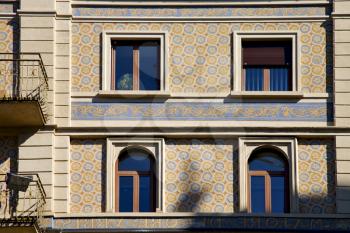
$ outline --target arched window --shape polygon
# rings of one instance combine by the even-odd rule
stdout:
[[[142,150],[136,149],[127,149],[120,154],[116,163],[116,212],[155,212],[155,197],[154,166],[154,158],[148,153]]]
[[[249,196],[248,205],[250,213],[284,213],[289,212],[289,202],[288,163],[282,154],[274,150],[266,149],[259,149],[252,154],[248,162],[249,164],[248,178],[249,186]]]

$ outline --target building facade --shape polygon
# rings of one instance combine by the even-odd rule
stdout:
[[[4,219],[3,230],[33,230],[49,232],[178,231],[258,231],[295,232],[350,231],[350,0],[203,1],[33,0],[2,0],[0,6],[0,159],[2,202],[0,212]]]

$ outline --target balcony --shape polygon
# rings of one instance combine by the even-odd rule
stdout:
[[[5,232],[41,232],[41,227],[40,227],[45,204],[46,195],[39,177],[37,174],[30,174],[26,173],[16,174],[9,173],[7,174],[0,174],[0,228],[5,230]]]
[[[46,107],[47,99],[48,81],[46,71],[40,54],[26,53],[17,54],[9,53],[0,53],[0,127],[39,127],[45,124],[47,117]]]

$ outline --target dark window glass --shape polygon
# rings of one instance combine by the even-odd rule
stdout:
[[[112,71],[112,87],[117,90],[160,90],[160,40],[137,40],[133,41],[123,40],[112,40],[114,56],[114,71]]]
[[[265,211],[265,178],[262,176],[252,176],[251,179],[251,211],[254,213],[264,213]]]
[[[139,46],[140,56],[139,66],[140,72],[140,90],[159,90],[160,88],[160,78],[159,71],[160,73],[159,60],[160,62],[159,42],[147,42]]]
[[[270,91],[288,91],[289,89],[289,82],[290,84],[289,75],[289,69],[286,67],[271,67],[270,70]]]
[[[119,212],[133,212],[133,198],[134,188],[133,181],[133,177],[129,176],[120,176],[119,179]]]
[[[122,45],[124,44],[120,45],[116,45],[115,48],[115,67],[116,73],[115,77],[116,79],[115,86],[116,84],[115,89],[120,90],[132,90],[133,88],[133,46],[127,45]]]
[[[252,41],[248,40],[242,42],[243,66],[243,72],[245,72],[245,83],[244,87],[246,91],[288,91],[292,90],[292,72],[291,74],[292,66],[292,40],[272,41]]]
[[[149,212],[153,211],[151,204],[151,196],[152,192],[151,188],[151,177],[149,176],[140,176],[140,184],[139,189],[140,187],[139,204],[139,211],[142,212]]]
[[[245,83],[246,91],[262,91],[263,89],[264,80],[263,73],[263,69],[258,67],[247,67],[246,70],[246,76],[245,74],[246,81]]]
[[[249,161],[250,192],[250,210],[254,213],[266,212],[271,213],[285,213],[289,211],[288,196],[288,163],[280,153],[268,150],[269,149],[262,149],[254,152]]]
[[[121,171],[150,171],[151,169],[151,163],[150,156],[142,151],[136,150],[131,150],[127,151],[119,157],[119,165],[118,170]]]
[[[249,166],[249,170],[252,171],[285,171],[285,163],[284,159],[280,156],[273,153],[265,152],[264,153],[260,153],[256,155],[251,159],[250,158]]]
[[[284,213],[285,211],[285,177],[279,176],[272,176],[271,179],[271,198],[272,212],[275,213]]]

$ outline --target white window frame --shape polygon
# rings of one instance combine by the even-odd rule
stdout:
[[[259,148],[269,148],[276,149],[282,153],[288,161],[289,169],[289,189],[290,213],[298,213],[298,190],[297,153],[297,138],[282,138],[260,137],[262,138],[254,137],[251,138],[247,137],[239,138],[239,201],[240,212],[248,212],[248,189],[251,187],[248,187],[248,169],[249,171],[248,161],[250,157],[255,150]]]
[[[233,58],[233,86],[232,93],[243,92],[253,92],[243,90],[242,83],[242,41],[249,39],[254,40],[266,40],[291,39],[292,41],[292,91],[282,91],[285,93],[296,92],[300,92],[300,81],[301,77],[300,72],[300,42],[300,36],[298,31],[267,31],[259,32],[235,31],[233,34],[233,52],[232,50]],[[253,91],[262,94],[267,91]],[[267,93],[273,93],[268,91]]]
[[[115,192],[115,170],[116,162],[118,158],[123,151],[128,148],[138,148],[148,152],[154,157],[155,161],[156,192],[156,212],[162,212],[164,209],[164,199],[163,201],[164,193],[163,183],[164,171],[163,159],[164,151],[164,139],[160,138],[153,138],[149,139],[145,138],[107,138],[107,148],[106,171],[106,211],[111,213],[115,213],[115,209],[116,205],[115,200],[116,195]]]
[[[168,67],[168,36],[166,32],[159,32],[149,31],[145,32],[131,31],[104,31],[102,34],[102,91],[106,92],[123,93],[136,93],[159,92],[159,93],[168,91],[167,77]],[[111,90],[111,66],[112,58],[111,60],[112,42],[113,40],[117,40],[119,39],[140,40],[140,39],[144,40],[151,39],[149,40],[156,39],[160,41],[160,90],[151,91],[147,91],[137,90],[139,91],[131,90]]]

